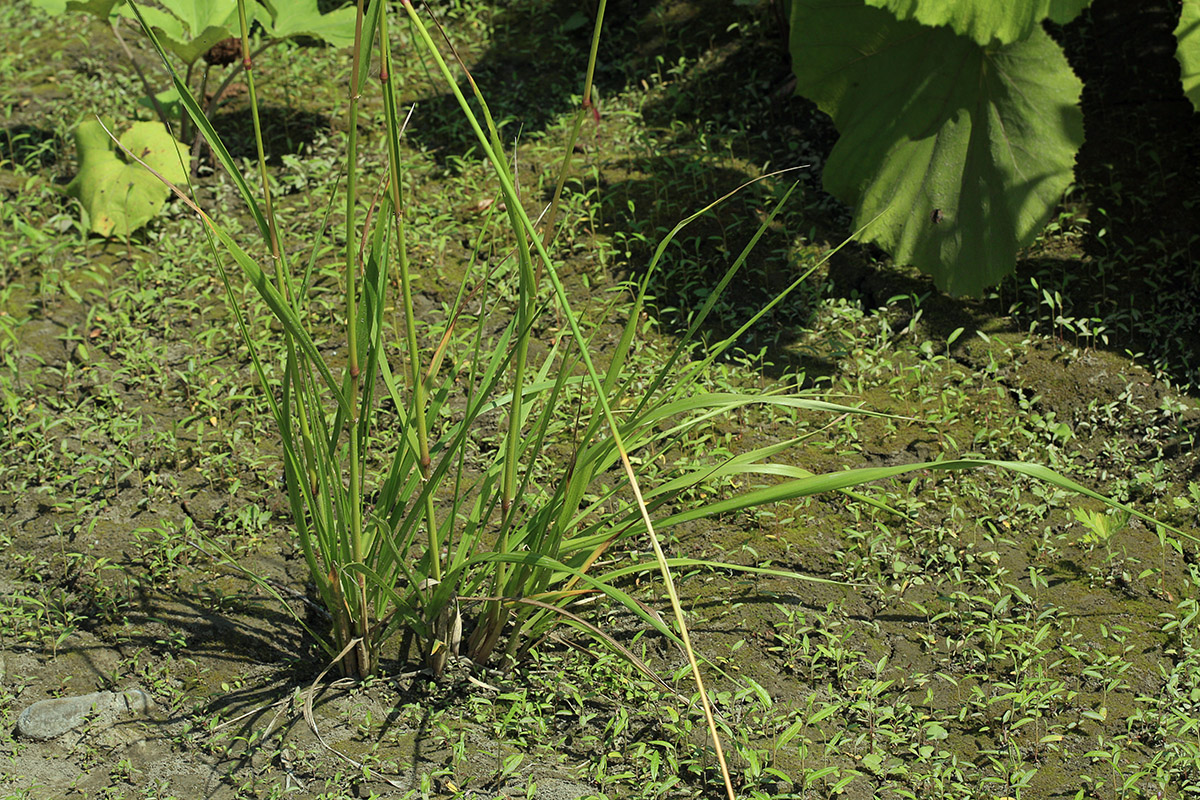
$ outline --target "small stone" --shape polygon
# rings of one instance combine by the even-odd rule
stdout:
[[[17,720],[17,730],[24,737],[39,740],[52,739],[83,725],[92,714],[110,718],[128,712],[143,714],[149,711],[152,705],[151,699],[142,689],[136,688],[121,692],[97,692],[73,697],[50,699],[37,702],[25,709]]]
[[[574,781],[551,777],[538,778],[536,796],[540,800],[578,800],[595,796],[597,790],[593,788]]]
[[[48,740],[61,735],[82,724],[98,703],[108,692],[98,692],[80,696],[45,700],[35,703],[24,710],[18,719],[17,727],[20,734],[29,738],[40,740]]]
[[[118,694],[120,698],[124,703],[124,709],[136,715],[143,715],[149,713],[153,706],[153,700],[143,689],[134,687]]]

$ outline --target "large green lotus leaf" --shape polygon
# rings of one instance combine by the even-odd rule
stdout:
[[[322,40],[335,47],[346,47],[353,44],[356,10],[352,5],[323,14],[319,12],[317,0],[264,0],[270,17],[270,21],[262,19],[268,15],[260,15],[260,22],[272,38],[284,39],[299,36],[308,36]]]
[[[1179,24],[1175,31],[1178,46],[1176,56],[1180,64],[1182,81],[1184,92],[1196,110],[1200,110],[1200,0],[1184,0]]]
[[[183,112],[182,99],[176,87],[174,85],[154,95],[154,99],[169,120],[179,121]],[[157,114],[155,105],[148,96],[142,96],[136,101],[139,106]]]
[[[890,11],[898,19],[916,21],[929,26],[946,26],[982,45],[1009,44],[1028,38],[1047,18],[1061,25],[1074,19],[1092,0],[864,0],[868,5]]]
[[[1056,24],[1063,25],[1068,23],[1075,19],[1083,10],[1091,5],[1092,0],[1048,0],[1047,18]]]
[[[109,17],[113,12],[113,8],[122,0],[32,0],[33,5],[52,14],[60,14],[66,11],[91,13],[103,20]]]
[[[102,125],[98,121],[90,120],[80,123],[74,133],[74,138],[79,166],[76,176],[66,187],[66,193],[78,199],[82,206],[86,219],[90,220],[90,210],[97,187],[103,185],[104,179],[113,175],[113,164],[120,166],[120,162],[115,155],[114,148]]]
[[[237,11],[237,0],[160,0],[160,8],[139,3],[139,9],[164,47],[188,64],[194,63],[217,42],[232,37],[238,28]],[[126,8],[121,12],[133,19],[133,12]],[[257,4],[250,3],[249,8],[252,12]]]
[[[100,121],[81,122],[74,136],[80,163],[79,171],[65,191],[80,201],[89,230],[102,236],[125,238],[158,214],[170,193],[166,186],[140,164],[123,161]],[[134,124],[121,138],[121,144],[174,183],[186,180],[187,146],[173,139],[160,123],[143,122]]]
[[[1017,250],[1031,243],[1046,222],[1072,177],[1074,157],[1083,140],[1082,116],[1077,104],[1082,89],[1058,47],[1039,29],[1027,41],[988,50],[944,27],[930,28],[914,22],[899,22],[887,12],[863,5],[825,0],[793,0],[791,45],[798,92],[814,100],[833,120],[841,135],[824,169],[825,187],[855,210],[856,226],[865,226],[864,237],[886,249],[899,263],[910,263],[933,275],[939,286],[953,294],[976,294],[1014,270]]]
[[[132,154],[172,183],[181,184],[187,180],[187,166],[190,162],[190,155],[187,145],[174,139],[166,128],[159,122],[135,122],[120,138],[121,144]]]

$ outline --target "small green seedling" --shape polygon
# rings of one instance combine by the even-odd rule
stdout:
[[[1093,511],[1080,507],[1073,507],[1073,513],[1077,520],[1087,528],[1088,533],[1081,537],[1080,542],[1091,547],[1102,544],[1111,555],[1111,541],[1114,535],[1125,528],[1131,516],[1128,511],[1118,510],[1111,514]]]

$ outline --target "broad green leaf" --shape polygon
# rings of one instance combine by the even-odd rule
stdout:
[[[940,287],[954,294],[976,294],[1014,270],[1017,251],[1033,242],[1072,178],[1074,158],[1083,140],[1082,116],[1077,104],[1082,88],[1056,44],[1040,29],[1025,40],[1006,47],[985,48],[944,28],[930,28],[914,22],[898,22],[885,10],[824,0],[794,0],[791,45],[798,92],[814,100],[832,118],[841,135],[823,172],[826,189],[855,209],[855,226],[866,228],[862,236],[889,251],[897,262],[913,264],[932,274]]]
[[[187,179],[187,169],[190,162],[190,155],[187,145],[174,139],[166,128],[159,122],[137,122],[132,124],[127,132],[120,137],[120,143],[150,168],[156,171],[169,181],[176,184],[184,184]]]
[[[1092,0],[983,0],[864,0],[868,5],[890,11],[898,20],[912,20],[928,26],[948,26],[956,33],[967,37],[981,45],[1002,44],[1007,45],[1027,38],[1040,28],[1042,22],[1047,19],[1062,24],[1074,19]]]
[[[188,64],[193,64],[216,43],[233,36],[238,27],[237,14],[237,0],[162,0],[160,8],[139,3],[138,8],[146,21],[152,28],[163,46]],[[256,4],[248,3],[248,10],[253,14]],[[122,12],[132,18],[132,13],[126,8]]]
[[[103,236],[123,238],[144,225],[160,211],[169,195],[169,189],[139,163],[127,163],[122,159],[101,123],[95,120],[80,123],[75,133],[75,142],[80,161],[79,171],[67,188],[67,193],[80,200],[90,230]],[[173,139],[160,123],[140,122],[134,124],[121,138],[121,144],[173,182],[181,183],[186,179],[187,147]]]
[[[658,522],[658,526],[663,528],[698,519],[858,486],[923,470],[947,472],[993,468],[1024,475],[1075,494],[1091,498],[1190,540],[1200,542],[1200,536],[1161,522],[1143,512],[1098,493],[1050,469],[1033,463],[971,458],[880,467],[867,467],[800,477],[705,505],[688,508]]]
[[[1195,109],[1200,111],[1200,0],[1183,0],[1180,21],[1175,33],[1178,45],[1176,57],[1180,64],[1183,90]]]
[[[108,18],[113,12],[113,8],[122,0],[32,0],[32,4],[36,7],[56,15],[66,11],[90,13],[103,20]]]
[[[1049,0],[1048,7],[1046,14],[1048,19],[1055,24],[1063,25],[1072,21],[1085,9],[1091,5],[1092,0]]]
[[[183,112],[181,98],[177,89],[172,85],[171,87],[155,94],[154,98],[170,120],[179,120]],[[139,106],[155,112],[155,107],[149,96],[142,96],[137,101]]]
[[[260,19],[269,36],[280,39],[298,36],[308,36],[322,40],[334,47],[347,47],[353,44],[356,9],[351,5],[323,14],[319,12],[317,0],[264,0],[271,20]]]

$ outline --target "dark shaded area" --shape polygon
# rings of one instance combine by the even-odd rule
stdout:
[[[264,133],[264,149],[269,165],[278,166],[283,155],[300,153],[314,138],[318,131],[331,129],[332,121],[328,116],[291,107],[271,105],[262,105],[259,110],[261,126]],[[234,108],[217,113],[212,124],[234,158],[257,158],[252,115],[248,104],[239,100]]]
[[[825,276],[833,293],[877,308],[896,296],[921,297],[927,335],[942,339],[961,326],[970,334],[987,317],[1012,318],[1012,330],[1026,330],[1033,320],[1079,319],[1108,336],[1081,343],[1140,353],[1184,383],[1197,363],[1197,283],[1193,243],[1200,129],[1179,85],[1172,31],[1179,12],[1168,1],[1134,6],[1103,0],[1072,24],[1054,31],[1085,84],[1084,107],[1087,140],[1079,158],[1078,181],[1052,228],[1070,232],[1033,247],[1013,276],[983,300],[947,299],[924,275],[891,266],[876,248],[850,246],[834,257]],[[711,340],[728,334],[765,304],[798,272],[797,254],[788,250],[799,232],[811,244],[835,244],[850,232],[848,211],[820,189],[820,167],[837,137],[828,119],[804,99],[791,96],[789,58],[777,4],[748,8],[722,2],[616,2],[608,7],[596,75],[598,121],[585,121],[576,164],[594,170],[577,191],[598,190],[602,233],[626,238],[617,244],[631,278],[642,276],[657,243],[675,223],[765,170],[810,164],[777,227],[769,231],[702,331]],[[518,2],[495,14],[493,44],[484,54],[462,53],[508,138],[534,136],[579,101],[594,9],[569,3]],[[650,286],[661,319],[670,331],[682,332],[791,176],[743,192],[688,228],[668,253]],[[811,374],[832,374],[833,364],[796,356],[792,347],[811,318],[812,303],[800,294],[782,303],[744,341],[747,351],[766,347],[777,375],[804,368]],[[644,89],[643,117],[659,134],[643,158],[606,160],[606,96]],[[437,155],[460,157],[475,144],[450,94],[424,101],[410,134]],[[711,149],[713,165],[694,155],[699,139]],[[1042,291],[1061,297],[1059,307],[1047,307]],[[730,156],[746,163],[742,172],[729,163]],[[1080,338],[1062,329],[1063,340]]]
[[[1178,4],[1163,1],[1135,4],[1098,0],[1078,22],[1062,30],[1062,41],[1071,62],[1084,83],[1085,143],[1078,159],[1077,180],[1082,196],[1073,199],[1092,222],[1081,243],[1090,260],[1082,261],[1075,276],[1063,275],[1064,289],[1083,306],[1140,312],[1152,324],[1131,331],[1122,347],[1163,361],[1178,382],[1194,383],[1193,373],[1200,364],[1200,320],[1196,310],[1200,300],[1198,206],[1200,199],[1200,118],[1183,95],[1173,33],[1178,21]]]
[[[1016,273],[981,301],[949,299],[936,290],[930,279],[857,257],[841,260],[832,275],[836,292],[861,298],[868,307],[880,306],[896,294],[928,295],[924,318],[932,337],[944,337],[961,325],[971,332],[986,318],[1010,318],[1013,332],[1025,330],[1035,321],[1067,343],[1104,347],[1118,353],[1141,354],[1138,360],[1164,370],[1176,383],[1195,384],[1200,360],[1200,280],[1196,263],[1200,253],[1197,213],[1200,188],[1200,119],[1182,93],[1173,33],[1179,9],[1169,2],[1133,4],[1099,0],[1072,24],[1051,30],[1084,84],[1085,143],[1077,158],[1076,187],[1064,200],[1048,231],[1055,236],[1034,246],[1018,263]],[[1106,339],[1078,335],[1079,320],[1094,330],[1103,326]],[[1075,327],[1055,323],[1059,318],[1076,321]]]
[[[657,244],[676,223],[766,171],[818,163],[835,138],[831,127],[805,99],[790,97],[790,65],[779,7],[772,2],[755,9],[718,1],[616,0],[608,4],[595,75],[596,114],[585,118],[575,161],[578,170],[592,176],[578,182],[576,192],[599,191],[601,233],[618,238],[626,278],[642,278]],[[709,339],[726,336],[773,298],[796,275],[796,254],[788,252],[800,212],[814,241],[837,239],[845,226],[843,211],[816,189],[817,173],[807,170],[747,189],[691,225],[667,254],[649,287],[663,322],[679,333],[754,233],[767,212],[794,179],[802,183],[788,203],[788,211],[767,234],[703,330]],[[554,120],[578,108],[595,14],[594,4],[518,2],[493,17],[494,43],[482,55],[460,50],[507,141],[534,136]],[[477,147],[452,94],[422,100],[408,136],[448,164]],[[609,160],[608,97],[640,90],[645,98],[639,112],[659,134],[641,158]],[[746,347],[783,345],[792,337],[788,332],[809,321],[810,303],[798,296],[786,300],[756,329]],[[702,138],[711,157],[697,158],[696,143]],[[471,86],[463,79],[458,87],[469,96]],[[745,162],[742,171],[729,163],[732,158]]]
[[[479,54],[456,42],[454,52],[462,59],[485,98],[498,127],[511,120],[517,123],[506,135],[515,138],[517,126],[525,136],[536,134],[564,113],[574,110],[583,86],[596,5],[560,1],[549,3],[526,0],[508,4],[496,10],[490,21],[491,46]],[[643,0],[628,2],[617,0],[608,5],[595,76],[597,104],[603,112],[603,98],[621,91],[635,79],[640,49],[639,20],[660,3]],[[441,157],[464,155],[476,147],[475,135],[462,117],[453,93],[446,92],[421,100],[421,112],[408,134],[430,152]],[[474,97],[470,83],[465,78],[458,81],[458,89],[469,98]],[[436,66],[424,56],[420,62],[432,78]],[[453,58],[444,40],[441,45],[451,64]],[[693,51],[703,52],[698,42]],[[436,36],[437,25],[430,26]]]
[[[60,154],[61,144],[52,131],[46,129],[24,124],[18,124],[0,128],[0,165],[11,163],[30,170],[46,168],[56,163]]]

